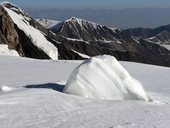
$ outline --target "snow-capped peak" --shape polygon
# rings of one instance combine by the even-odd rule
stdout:
[[[1,5],[5,5],[8,4],[16,6],[16,5],[13,4],[7,1],[4,1],[0,3]]]
[[[76,22],[80,24],[78,25],[82,25],[81,26],[86,24],[90,24],[95,28],[100,27],[98,26],[103,27],[105,26],[106,27],[105,25],[102,25],[88,20],[82,19],[75,17],[71,17],[71,18],[65,21],[66,22]],[[119,29],[115,27],[116,28],[109,28],[115,32],[117,30],[121,31],[119,30],[121,29]]]
[[[61,34],[67,37],[72,38],[81,39],[87,41],[93,41],[112,42],[110,41],[116,42],[120,42],[117,38],[117,29],[110,28],[106,26],[86,20],[77,18],[75,17],[71,17],[70,19],[66,20],[62,26],[62,30],[61,28],[60,33]],[[66,32],[70,30],[75,34],[72,35],[68,33]]]
[[[7,1],[5,1],[1,3],[1,5],[10,9],[14,11],[18,11],[22,13],[23,14],[25,14],[25,12],[20,8],[14,4],[11,3]]]
[[[1,2],[0,4],[5,7],[15,12],[20,15],[24,16],[26,20],[27,18],[28,22],[31,18],[32,17],[28,16],[28,14],[23,10],[16,5],[11,3],[7,1],[3,1],[5,2]]]
[[[102,26],[104,25],[100,25],[91,21],[86,20],[74,17],[71,17],[71,18],[65,21],[66,22],[75,22],[79,24],[81,26],[85,26],[86,24],[90,24],[91,25],[95,28],[99,27],[97,26]]]

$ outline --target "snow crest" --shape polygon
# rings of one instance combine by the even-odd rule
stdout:
[[[135,79],[131,76],[130,75],[113,56],[105,55],[101,56],[99,56],[91,58],[85,61],[76,68],[72,73],[69,79],[66,84],[66,86],[64,90],[65,93],[67,93],[80,96],[87,98],[95,99],[114,100],[140,100],[149,101],[150,99],[146,93],[143,87],[140,83],[140,82]]]

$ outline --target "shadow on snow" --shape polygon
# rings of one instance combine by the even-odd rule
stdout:
[[[56,91],[63,92],[63,90],[65,86],[60,84],[54,83],[47,83],[45,84],[31,85],[27,85],[23,87],[28,88],[41,88],[52,89]]]

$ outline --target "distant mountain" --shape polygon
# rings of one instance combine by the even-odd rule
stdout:
[[[21,9],[14,5],[10,3],[6,2],[0,6],[0,20],[2,25],[0,27],[0,44],[6,44],[10,50],[16,50],[20,56],[27,57],[42,59],[51,59],[55,60],[59,58],[60,59],[85,59],[94,56],[104,54],[115,56],[118,60],[131,61],[153,64],[159,65],[170,66],[170,51],[156,43],[152,43],[150,40],[138,39],[128,35],[126,32],[116,28],[112,28],[89,21],[73,17],[65,21],[61,22],[54,26],[49,29],[47,29],[38,22],[28,15]]]
[[[127,29],[123,30],[125,33],[131,36],[145,38],[149,38],[157,35],[164,31],[166,31],[170,32],[170,24],[167,25],[158,27],[154,29],[148,28],[135,28]]]
[[[87,56],[92,56],[101,54],[105,54],[114,55],[117,59],[121,60],[132,61],[147,63],[162,64],[168,63],[169,66],[169,59],[170,52],[166,49],[162,47],[157,44],[152,43],[145,40],[138,40],[126,34],[125,32],[115,28],[110,28],[106,26],[101,25],[85,20],[73,17],[51,28],[51,31],[54,33],[58,36],[60,36],[60,40],[59,41],[60,42],[64,43],[66,47],[78,52]],[[61,40],[61,38],[66,38],[64,39]]]
[[[123,30],[124,32],[130,36],[136,37],[137,38],[141,38],[153,43],[159,44],[170,50],[170,23],[169,25],[161,26],[154,29],[138,28],[129,29]]]
[[[164,31],[166,31],[170,32],[170,24],[167,25],[158,27],[154,29],[153,28],[149,35],[149,37],[152,37],[157,35]]]
[[[153,30],[149,28],[144,28],[138,27],[140,28],[132,28],[123,30],[124,32],[130,36],[141,38],[148,38],[150,36],[150,32]]]
[[[152,37],[148,38],[148,40],[159,44],[170,44],[170,32],[169,32],[165,30],[162,31],[162,32]]]
[[[51,30],[55,33],[59,35],[65,36],[65,37],[77,39],[87,41],[104,41],[106,42],[108,41],[121,42],[117,39],[120,38],[116,33],[116,31],[120,31],[117,29],[112,29],[108,27],[100,25],[96,23],[95,23],[85,20],[74,17],[71,18],[63,22],[62,24],[52,27]]]
[[[60,23],[61,21],[52,20],[44,19],[36,19],[37,23],[38,22],[47,29],[49,29],[56,25]]]
[[[41,19],[40,18],[57,20],[64,21],[72,16],[77,17],[98,23],[102,25],[105,25],[111,27],[117,27],[123,29],[131,28],[135,28],[139,26],[141,27],[148,28],[155,28],[155,27],[170,23],[170,18],[169,20],[170,14],[170,8],[139,8],[119,9],[75,9],[77,8],[71,9],[67,9],[63,8],[59,9],[53,8],[37,8],[31,7],[33,8],[25,8],[25,9],[32,17]]]

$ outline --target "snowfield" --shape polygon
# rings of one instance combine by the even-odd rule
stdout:
[[[77,96],[62,93],[65,84],[71,73],[82,61],[71,61],[37,60],[19,57],[14,57],[0,56],[0,128],[168,128],[170,125],[170,83],[170,68],[129,62],[120,62],[123,66],[131,75],[133,77],[137,79],[141,82],[148,94],[155,102],[148,102],[136,100],[97,100],[87,99]]]

